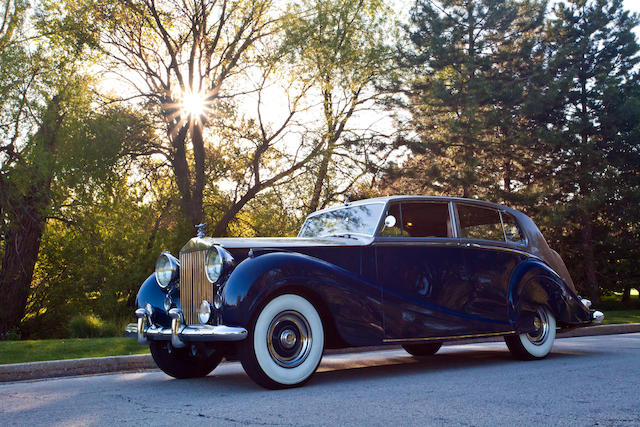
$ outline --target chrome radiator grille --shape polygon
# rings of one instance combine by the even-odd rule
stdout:
[[[193,252],[180,253],[180,300],[186,324],[199,324],[198,315],[197,311],[202,300],[213,301],[213,286],[206,277],[205,272],[205,259],[206,251],[197,251]]]

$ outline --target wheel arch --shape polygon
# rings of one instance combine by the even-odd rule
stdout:
[[[589,318],[589,313],[569,286],[564,282],[560,276],[544,263],[537,260],[529,259],[519,266],[514,273],[509,284],[508,299],[509,318],[515,331],[519,333],[531,332],[531,327],[534,315],[538,307],[543,307],[549,310],[556,319],[559,326],[568,326],[588,322]]]
[[[252,322],[253,322],[263,307],[276,297],[286,294],[294,294],[303,297],[313,305],[320,317],[323,325],[325,336],[325,348],[339,348],[349,346],[341,337],[336,326],[335,320],[332,313],[324,299],[321,295],[312,289],[298,284],[290,283],[273,290],[273,291],[265,296],[258,309],[254,311]]]
[[[292,293],[304,297],[316,308],[325,328],[326,345],[334,348],[352,345],[365,345],[381,342],[382,336],[381,314],[380,291],[354,274],[334,265],[307,255],[292,253],[273,252],[253,258],[249,258],[238,265],[223,288],[223,322],[238,326],[249,327],[263,307],[274,298],[283,294]]]

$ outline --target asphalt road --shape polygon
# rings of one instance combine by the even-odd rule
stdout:
[[[631,334],[558,339],[551,354],[544,361],[522,362],[512,360],[503,343],[488,343],[445,347],[435,356],[420,361],[401,350],[390,350],[325,356],[318,372],[304,388],[276,391],[262,390],[249,380],[238,363],[223,363],[207,378],[176,381],[157,370],[135,373],[126,373],[0,384],[0,425],[195,425],[499,425],[605,425],[640,426],[640,333]]]

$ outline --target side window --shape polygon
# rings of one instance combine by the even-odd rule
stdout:
[[[389,206],[386,213],[385,213],[381,227],[380,235],[383,236],[393,237],[402,236],[400,208],[400,204],[394,204]],[[390,215],[394,216],[396,220],[396,224],[392,227],[386,227],[384,223],[384,219]]]
[[[499,212],[495,209],[469,205],[463,204],[456,204],[460,223],[461,237],[465,238],[491,240],[496,241],[505,241],[502,225]]]
[[[449,214],[448,203],[438,202],[411,202],[409,203],[402,203],[402,224],[405,236],[412,237],[441,237],[443,238],[452,237],[451,224],[449,218]]]
[[[525,244],[526,242],[524,235],[520,229],[515,219],[511,214],[502,211],[502,218],[506,237],[509,242],[521,244]]]

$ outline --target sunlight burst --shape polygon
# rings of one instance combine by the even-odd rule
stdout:
[[[193,119],[196,120],[202,116],[206,112],[207,108],[207,104],[206,95],[201,92],[185,92],[182,97],[182,100],[180,104],[180,107],[184,115],[189,116]]]

